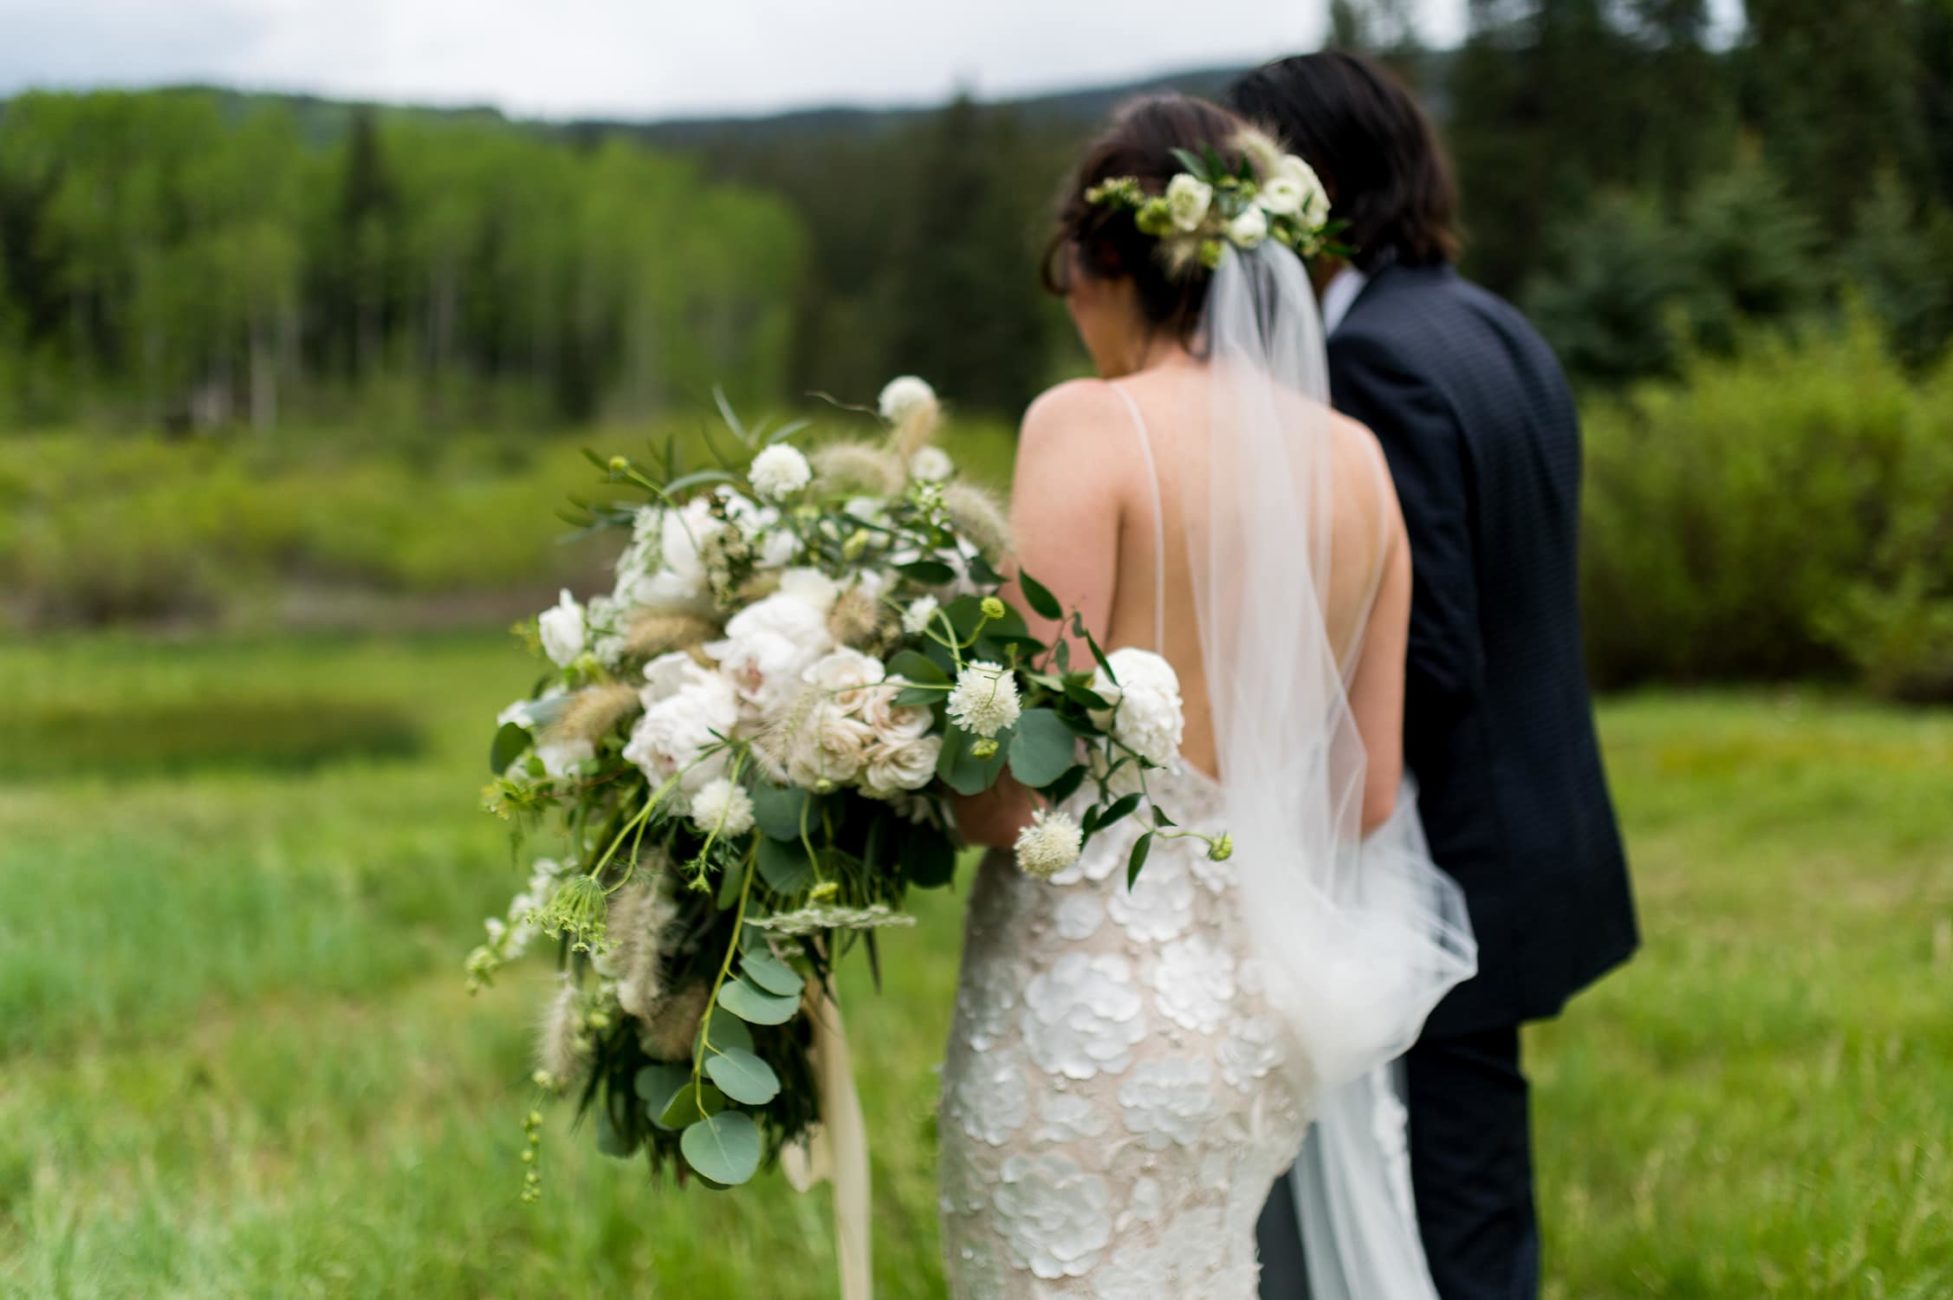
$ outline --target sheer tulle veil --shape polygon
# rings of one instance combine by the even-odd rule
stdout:
[[[1297,1086],[1318,1101],[1317,1127],[1298,1169],[1298,1198],[1314,1295],[1319,1299],[1434,1295],[1411,1211],[1399,1122],[1390,1122],[1396,1102],[1385,1071],[1413,1042],[1438,999],[1475,971],[1475,949],[1461,892],[1427,855],[1408,787],[1389,823],[1366,838],[1361,832],[1366,756],[1351,713],[1346,673],[1351,647],[1333,645],[1326,612],[1337,570],[1332,545],[1334,454],[1323,327],[1303,263],[1271,241],[1247,251],[1227,246],[1214,272],[1204,322],[1214,397],[1205,509],[1188,510],[1190,561],[1226,811],[1252,947],[1281,1018]]]

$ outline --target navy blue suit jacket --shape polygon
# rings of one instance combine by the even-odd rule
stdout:
[[[1459,1034],[1554,1015],[1572,994],[1630,955],[1638,941],[1625,859],[1603,773],[1583,659],[1577,568],[1581,449],[1576,409],[1561,369],[1547,345],[1514,308],[1444,267],[1385,267],[1376,272],[1327,343],[1334,404],[1375,431],[1390,463],[1413,550],[1414,588],[1407,671],[1405,758],[1420,787],[1420,809],[1434,857],[1463,887],[1480,947],[1480,973],[1445,999],[1426,1027],[1427,1037]]]

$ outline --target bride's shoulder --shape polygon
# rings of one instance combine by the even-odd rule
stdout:
[[[1031,403],[1022,420],[1021,432],[1023,444],[1060,445],[1097,434],[1114,421],[1130,419],[1121,400],[1109,381],[1093,378],[1080,378],[1062,382],[1046,390]]]

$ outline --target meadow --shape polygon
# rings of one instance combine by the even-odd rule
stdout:
[[[0,646],[0,1091],[0,1294],[24,1296],[828,1296],[835,1289],[826,1192],[798,1197],[775,1175],[734,1196],[648,1184],[641,1167],[606,1161],[553,1109],[543,1150],[544,1200],[519,1204],[530,1029],[542,965],[471,999],[459,958],[519,881],[500,825],[476,809],[489,717],[526,684],[526,662],[505,637],[455,636],[157,640],[91,635]],[[1953,1293],[1953,803],[1953,715],[1788,694],[1643,694],[1603,704],[1603,732],[1637,872],[1648,944],[1634,964],[1532,1034],[1549,1296],[1928,1296]],[[843,987],[875,1152],[878,1293],[891,1298],[938,1296],[932,1178],[934,1073],[952,996],[961,879],[923,904],[921,928],[890,937],[881,991],[855,969]]]

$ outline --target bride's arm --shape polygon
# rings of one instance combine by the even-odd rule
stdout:
[[[1078,610],[1094,636],[1104,642],[1110,619],[1121,514],[1116,472],[1120,461],[1109,451],[1126,415],[1105,383],[1076,380],[1048,391],[1028,409],[1022,424],[1014,474],[1011,511],[1016,553],[1009,572],[1026,571],[1051,591],[1066,611]],[[992,791],[957,803],[958,825],[968,843],[1008,848],[1036,809],[1035,796],[1005,774]],[[1014,591],[1006,591],[1014,606],[1023,611],[1034,636],[1051,643],[1064,634],[1059,624],[1040,619]],[[1079,644],[1073,648],[1073,663],[1089,663],[1089,651]]]

